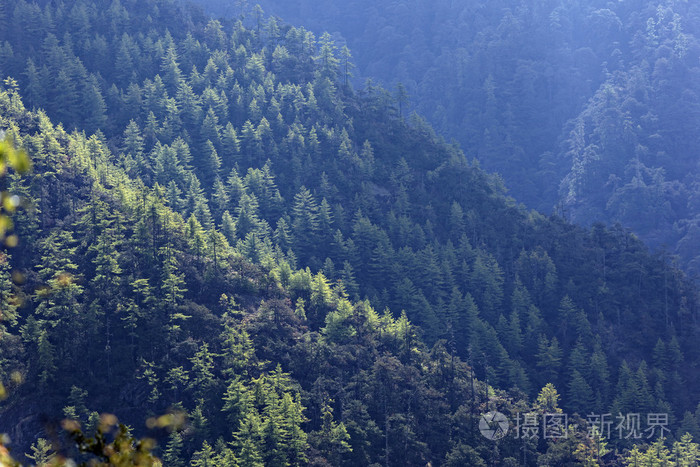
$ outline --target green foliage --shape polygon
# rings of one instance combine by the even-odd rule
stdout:
[[[693,137],[699,118],[693,111],[698,102],[697,64],[689,59],[698,43],[699,12],[686,2],[672,4],[644,1],[609,3],[574,0],[565,4],[547,2],[539,4],[492,2],[482,4],[441,0],[420,4],[356,0],[334,3],[330,8],[320,8],[311,0],[259,0],[266,12],[314,30],[334,31],[342,39],[340,61],[343,89],[350,83],[350,49],[356,54],[357,64],[364,75],[350,84],[355,85],[367,78],[377,79],[394,92],[381,92],[367,85],[367,93],[383,94],[383,105],[397,107],[400,115],[416,109],[446,140],[454,139],[486,168],[502,174],[514,198],[530,207],[561,215],[589,224],[598,220],[610,225],[619,222],[656,247],[667,246],[690,271],[697,272],[698,215],[697,194],[698,167],[692,154],[698,153],[698,141]],[[299,50],[291,45],[274,43],[270,47],[274,72],[287,77],[291,59]],[[223,0],[200,0],[207,10],[230,16],[250,10],[232,11]],[[325,38],[318,54],[319,68],[326,71],[334,48]],[[424,120],[417,128],[431,133]]]
[[[548,383],[540,392],[537,397],[536,406],[544,413],[562,413],[562,410],[558,407],[560,397],[556,389],[553,384]]]
[[[4,132],[0,131],[0,173],[0,180],[5,177],[9,168],[18,172],[25,172],[30,169],[31,165],[30,160],[26,152],[21,150],[17,150],[11,137],[4,134]],[[20,205],[20,199],[17,195],[13,195],[3,190],[0,194],[0,240],[12,247],[17,244],[17,236],[6,237],[7,232],[14,226],[10,217]],[[12,85],[16,86],[16,82],[8,77],[5,81],[6,86]],[[14,96],[17,96],[16,90],[11,87]]]
[[[628,452],[624,459],[624,465],[629,466],[644,466],[663,465],[688,466],[697,464],[700,460],[700,448],[698,444],[692,442],[692,435],[686,434],[678,441],[674,442],[671,450],[666,446],[663,439],[659,439],[650,445],[640,446],[636,446]]]
[[[637,400],[654,411],[671,403],[679,418],[694,409],[696,381],[691,363],[697,358],[697,328],[691,324],[697,296],[690,282],[661,258],[650,256],[632,235],[599,227],[588,230],[523,210],[503,195],[501,182],[470,163],[457,148],[443,144],[419,118],[400,118],[388,93],[371,85],[355,92],[346,80],[349,66],[328,35],[316,43],[312,33],[258,17],[259,24],[215,22],[170,2],[112,3],[112,8],[81,0],[76,7],[87,20],[52,23],[53,37],[43,23],[69,14],[61,2],[38,9],[23,1],[17,12],[38,11],[36,37],[23,35],[22,54],[30,55],[39,78],[68,80],[66,108],[57,109],[58,91],[47,85],[45,97],[25,86],[0,91],[0,126],[32,154],[36,170],[24,180],[9,177],[13,190],[35,201],[36,211],[16,214],[16,225],[28,240],[1,258],[0,291],[4,316],[0,368],[11,377],[4,392],[10,401],[0,411],[33,407],[59,418],[64,408],[88,424],[98,424],[92,410],[116,410],[140,434],[145,416],[174,408],[190,415],[187,426],[159,437],[164,465],[326,465],[508,463],[520,456],[520,446],[505,443],[498,453],[473,430],[480,412],[494,403],[541,411],[630,409]],[[528,453],[574,458],[579,439],[565,445],[532,446]],[[30,99],[64,124],[55,127],[46,113],[24,109],[18,94],[24,88]],[[90,76],[94,76],[106,101],[106,121],[99,118],[101,107]],[[81,113],[90,101],[94,119]],[[12,280],[17,268],[27,281]],[[635,366],[621,364],[622,354]]]
[[[27,454],[26,457],[33,461],[34,464],[38,466],[51,465],[56,456],[56,454],[52,452],[52,447],[50,442],[43,438],[39,438],[36,442],[31,448],[32,454]]]

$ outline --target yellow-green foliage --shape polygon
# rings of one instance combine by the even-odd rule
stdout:
[[[5,177],[9,169],[13,169],[17,172],[25,172],[30,169],[31,165],[29,157],[25,151],[16,149],[12,139],[7,135],[0,143],[0,178]],[[6,237],[7,232],[11,230],[13,225],[10,217],[20,205],[20,197],[3,190],[0,194],[0,241],[4,240],[10,247],[17,243],[16,237],[12,236]]]

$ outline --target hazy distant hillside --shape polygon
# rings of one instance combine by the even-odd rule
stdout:
[[[590,224],[598,220],[611,224],[620,222],[654,247],[665,246],[691,274],[700,274],[700,220],[698,155],[700,143],[696,130],[700,124],[700,100],[697,33],[700,29],[700,12],[696,2],[645,0],[618,2],[596,1],[451,1],[415,2],[260,0],[264,11],[316,31],[337,31],[336,38],[349,43],[358,65],[357,76],[377,78],[392,88],[401,81],[410,94],[411,106],[424,115],[445,138],[458,140],[468,155],[478,157],[485,168],[502,173],[511,194],[519,201],[545,212],[555,211],[578,223]],[[254,2],[198,1],[214,11],[251,17]]]

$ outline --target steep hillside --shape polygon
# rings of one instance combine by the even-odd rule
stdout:
[[[698,37],[700,30],[700,12],[694,2],[645,0],[617,2],[599,1],[455,1],[412,2],[260,0],[263,10],[316,32],[333,31],[338,40],[347,42],[357,57],[357,76],[379,79],[393,90],[400,81],[405,90],[391,91],[427,117],[441,135],[456,140],[488,169],[501,173],[514,198],[546,213],[554,211],[586,226],[598,221],[629,228],[649,245],[679,256],[681,266],[696,277],[700,275],[698,248],[698,139],[695,132],[699,122]],[[255,17],[254,3],[198,0],[206,9],[231,16]]]
[[[263,265],[252,265],[215,230],[204,230],[196,220],[187,222],[168,208],[161,190],[135,182],[111,164],[112,154],[100,139],[54,127],[43,113],[26,113],[15,91],[0,91],[0,126],[34,154],[34,175],[10,178],[9,190],[23,194],[33,207],[13,218],[21,245],[0,255],[0,302],[3,312],[0,375],[10,397],[0,404],[0,431],[8,433],[21,454],[37,436],[50,439],[49,450],[82,458],[55,434],[63,417],[79,421],[88,433],[101,424],[99,413],[113,413],[143,435],[147,418],[166,413],[185,414],[188,423],[173,433],[150,431],[162,445],[156,452],[167,466],[206,462],[229,465],[366,465],[390,456],[392,465],[411,465],[467,455],[480,462],[476,449],[489,446],[471,428],[486,407],[488,390],[443,342],[428,350],[406,317],[376,312],[369,302],[350,302],[342,284],[330,284],[321,272],[297,271],[268,257]],[[512,405],[503,395],[491,395],[506,411]],[[506,455],[518,455],[516,445]]]

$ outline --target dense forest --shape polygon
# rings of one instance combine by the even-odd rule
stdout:
[[[370,0],[329,1],[305,0],[259,0],[264,10],[316,32],[332,31],[337,41],[346,42],[357,57],[357,77],[380,79],[397,98],[400,94],[444,136],[457,140],[471,157],[477,157],[485,168],[501,173],[514,198],[545,213],[555,212],[575,222],[590,225],[598,220],[609,225],[620,223],[656,249],[664,248],[679,259],[679,264],[697,278],[700,274],[700,226],[698,153],[700,145],[696,130],[700,124],[700,66],[697,59],[700,49],[700,8],[696,2],[670,0],[592,1],[473,0],[456,2],[451,0],[378,2]],[[255,16],[254,2],[197,0],[208,9],[222,14]]]
[[[698,289],[665,255],[655,254],[621,227],[578,227],[562,217],[528,210],[508,196],[499,176],[488,174],[453,144],[446,144],[420,116],[407,112],[405,99],[370,83],[355,89],[351,51],[334,40],[259,14],[240,20],[214,20],[175,1],[83,0],[67,3],[0,0],[0,131],[32,157],[33,171],[24,174],[10,170],[0,181],[2,190],[21,197],[23,207],[13,215],[14,229],[0,252],[0,397],[0,432],[7,432],[19,460],[44,465],[52,455],[83,457],[58,434],[61,419],[77,420],[88,434],[104,425],[104,413],[115,414],[135,436],[154,436],[163,465],[393,465],[604,465],[697,457],[700,432]],[[496,444],[479,433],[480,415],[494,408],[506,414],[567,412],[573,423],[569,436],[550,439],[505,438]],[[586,417],[590,414],[666,413],[669,419],[666,444],[633,438],[608,441],[586,435]],[[148,431],[163,413],[184,415],[183,422],[164,430]]]

